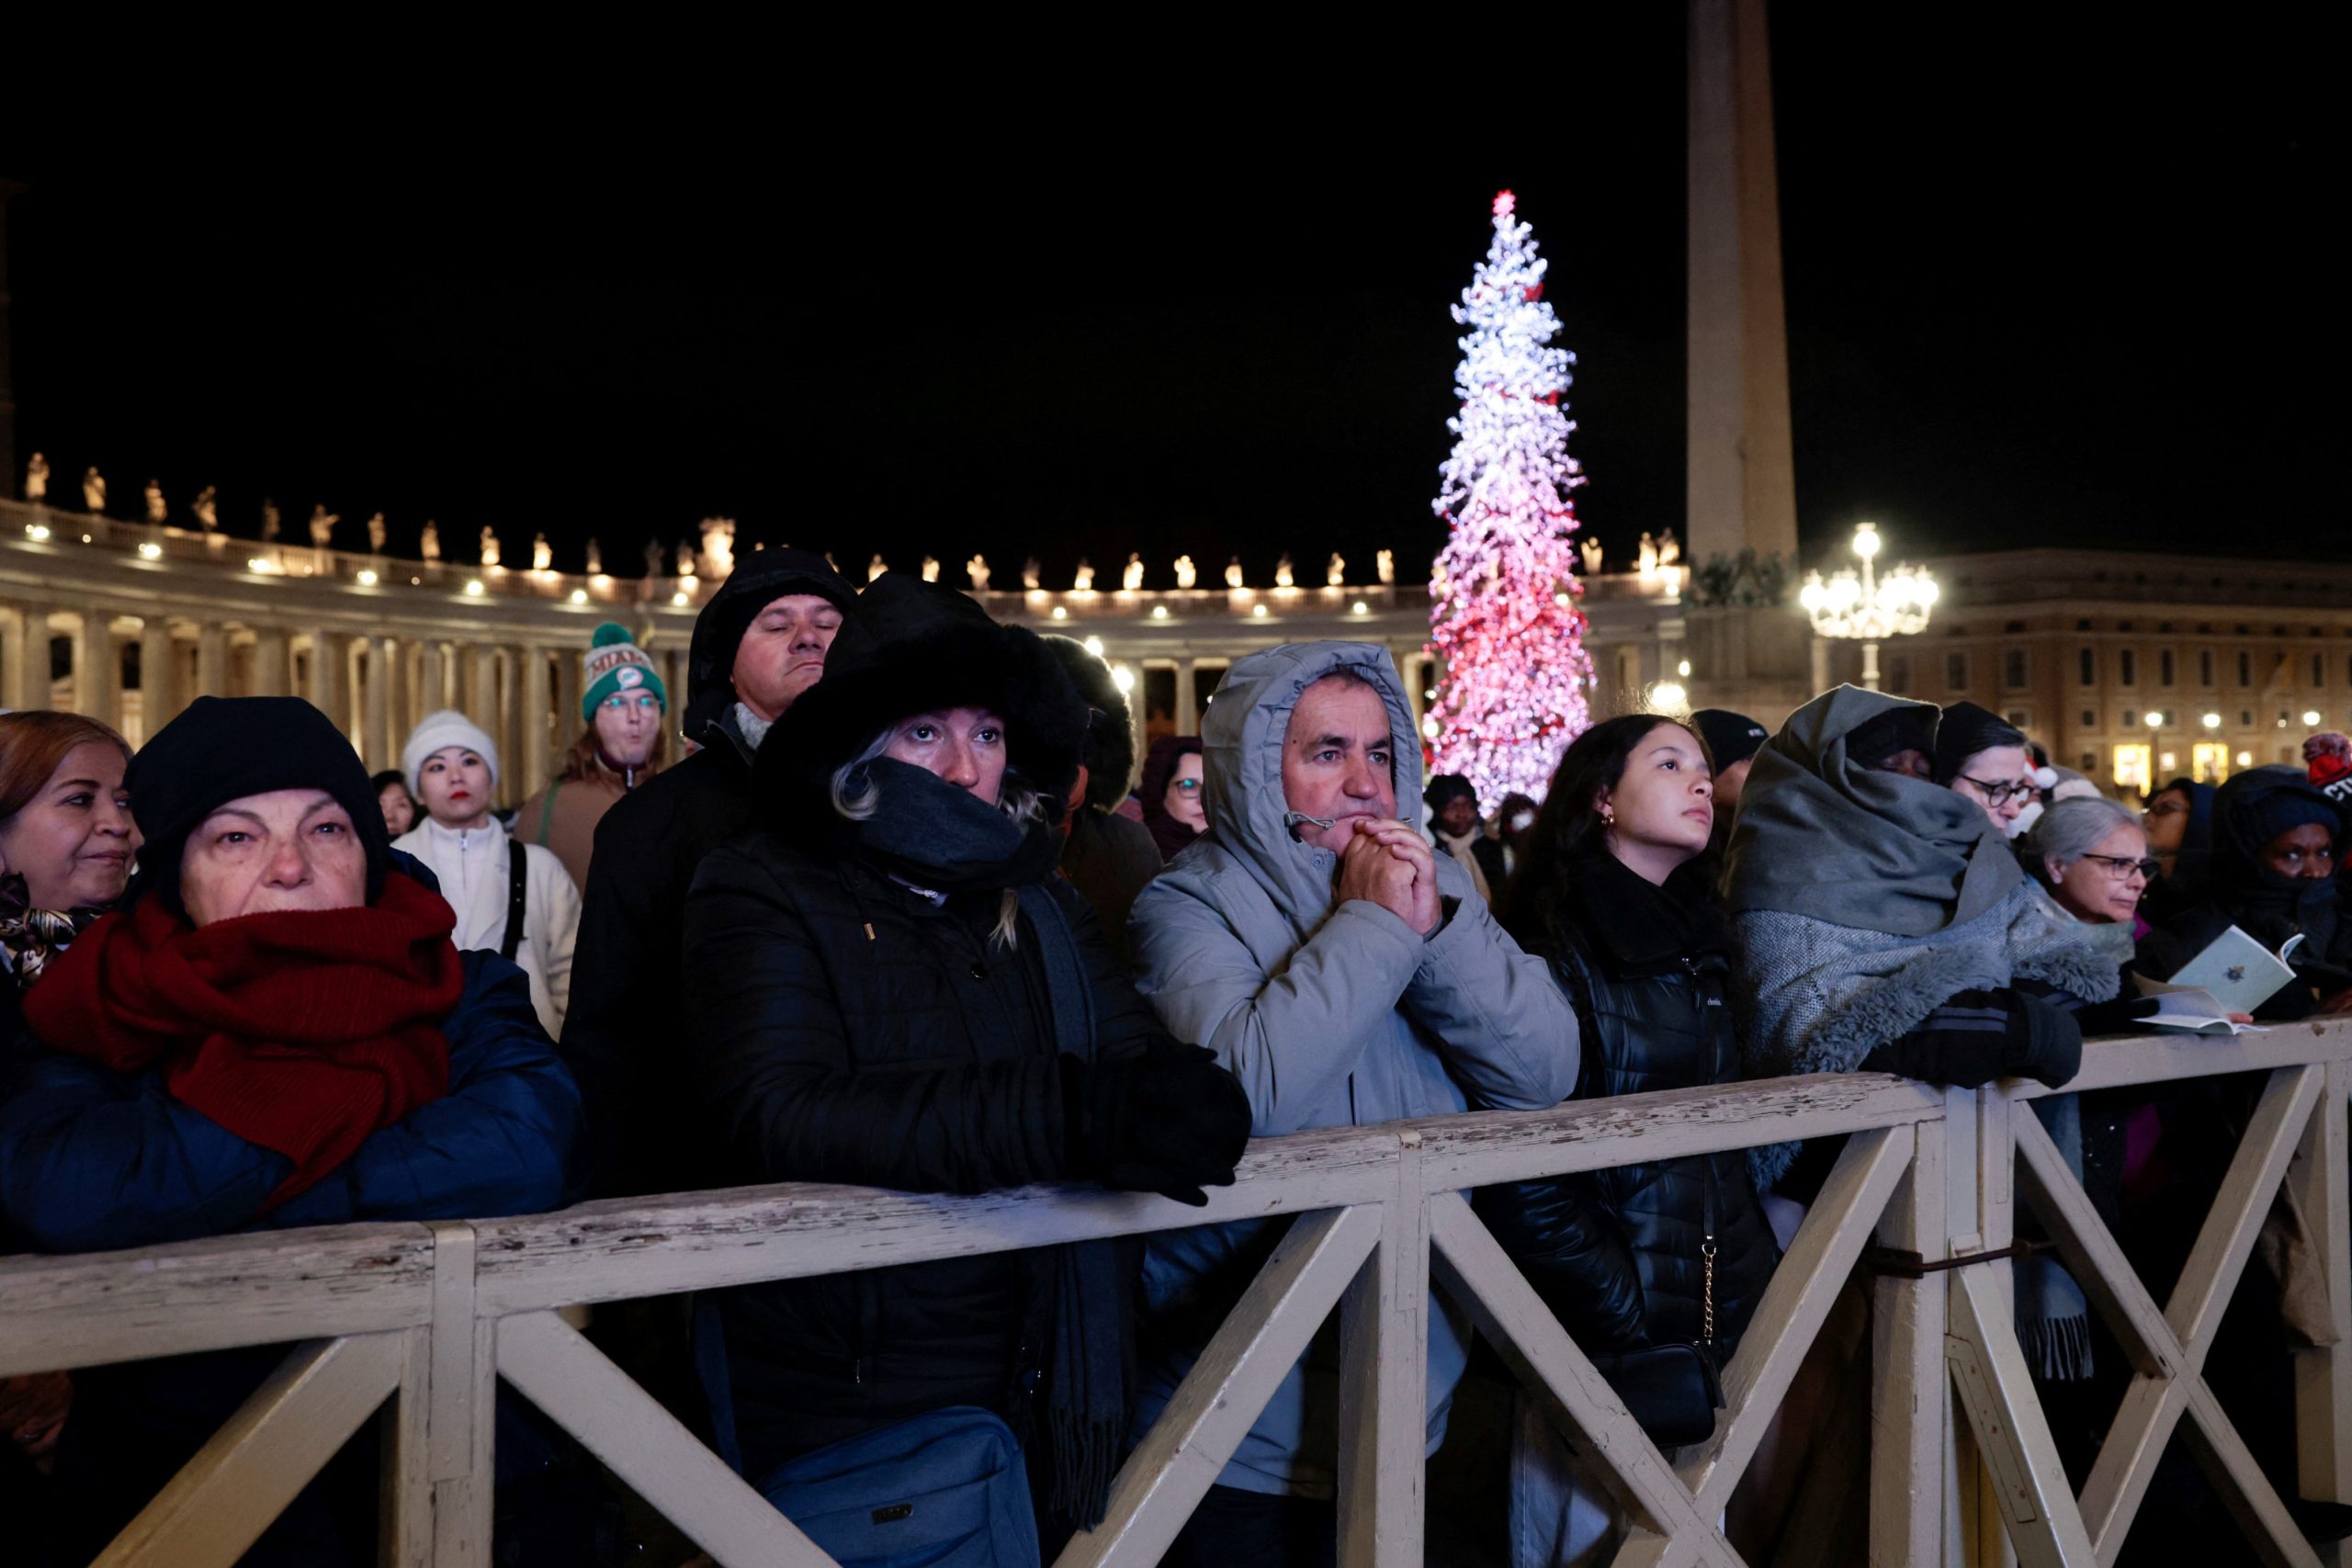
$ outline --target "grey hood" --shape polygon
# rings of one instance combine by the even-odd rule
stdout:
[[[1289,717],[1306,687],[1342,668],[1364,678],[1383,697],[1395,746],[1394,785],[1398,803],[1419,802],[1422,788],[1420,746],[1391,654],[1377,644],[1331,641],[1285,645],[1237,660],[1217,688],[1202,723],[1205,840],[1215,842],[1252,874],[1301,939],[1320,926],[1333,907],[1337,864],[1332,852],[1300,842],[1290,830],[1281,766]]]

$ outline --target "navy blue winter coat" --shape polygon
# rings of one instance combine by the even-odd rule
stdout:
[[[370,1136],[343,1167],[271,1212],[262,1206],[293,1168],[287,1156],[246,1142],[168,1094],[160,1068],[124,1074],[19,1034],[0,1066],[0,1250],[70,1253],[124,1248],[241,1232],[369,1221],[469,1218],[549,1210],[561,1204],[579,1118],[579,1092],[536,1018],[523,971],[492,953],[464,953],[465,990],[442,1026],[451,1046],[448,1092]],[[75,1373],[76,1399],[57,1459],[58,1499],[83,1560],[131,1517],[282,1359],[283,1347],[259,1347],[93,1369]],[[293,1562],[371,1561],[361,1521],[326,1503],[323,1482],[307,1490],[246,1560]]]

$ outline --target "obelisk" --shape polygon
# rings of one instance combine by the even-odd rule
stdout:
[[[1759,555],[1793,554],[1797,544],[1766,0],[1691,0],[1688,68],[1688,333],[1686,550],[1695,562],[1752,547]]]

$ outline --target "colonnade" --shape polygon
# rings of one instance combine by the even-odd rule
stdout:
[[[300,695],[318,705],[348,736],[371,772],[399,766],[401,745],[421,717],[436,709],[457,707],[492,736],[503,754],[499,795],[508,806],[544,786],[578,733],[582,643],[566,646],[537,640],[484,642],[414,634],[355,633],[326,626],[201,618],[167,613],[130,614],[96,604],[58,604],[15,599],[0,601],[0,708],[71,710],[104,721],[138,746],[199,695]],[[649,649],[677,705],[684,705],[684,648]]]

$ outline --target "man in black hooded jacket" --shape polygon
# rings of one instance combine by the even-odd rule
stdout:
[[[771,726],[815,682],[855,591],[820,554],[788,548],[745,555],[697,617],[691,645],[683,734],[703,750],[654,777],[616,805],[599,825],[575,950],[573,998],[560,1047],[581,1089],[585,1123],[585,1184],[593,1197],[673,1191],[703,1184],[703,1142],[684,1117],[684,1073],[673,1051],[684,1018],[682,933],[686,893],[704,854],[752,821],[754,807],[751,762]]]

